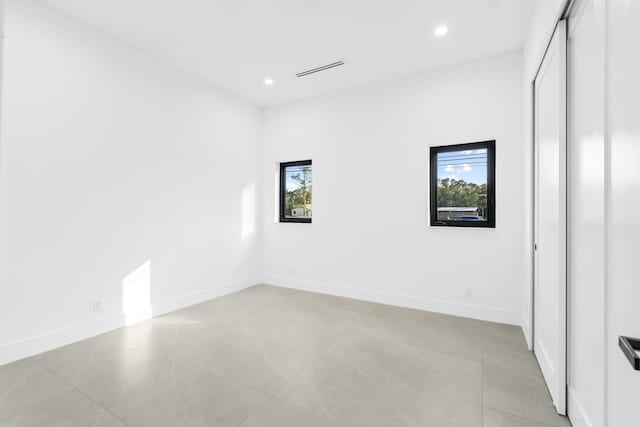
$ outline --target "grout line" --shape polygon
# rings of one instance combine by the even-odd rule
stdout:
[[[37,369],[38,366],[37,361],[34,360],[34,365],[28,369],[25,375],[24,375],[10,387],[4,392],[0,396],[0,403],[15,389],[22,385],[27,379],[33,375],[33,371]],[[25,408],[22,412],[38,406],[44,402],[42,402]],[[0,421],[11,418],[18,414],[14,414],[6,417],[0,416]],[[44,401],[47,402],[52,399],[48,399],[50,400]]]
[[[41,402],[28,406],[24,408],[19,412],[9,415],[5,417],[0,415],[0,421],[4,422],[5,421],[15,417],[33,409],[34,409],[49,403],[50,402],[69,392],[75,389],[65,381],[45,367],[40,364],[38,360],[33,359],[34,365],[26,376],[31,376],[33,372],[38,366],[43,368],[46,371],[50,373],[63,382],[67,386],[72,388],[68,390],[64,390],[57,394]],[[1,401],[13,388],[19,386],[24,380],[16,384],[7,391],[7,393],[3,394]]]
[[[52,370],[45,365],[40,362],[41,361],[36,361],[40,366],[58,378],[68,386],[72,388],[72,389],[92,402],[107,413],[112,416],[126,426],[128,427],[130,426],[126,422],[106,408],[101,404],[82,391]]]
[[[276,396],[303,373],[311,367],[315,361],[313,356],[308,363],[297,373],[293,377],[288,380],[280,387],[265,399],[265,401],[243,419],[236,427],[241,427],[248,419],[260,410],[267,406],[271,401],[278,400]]]

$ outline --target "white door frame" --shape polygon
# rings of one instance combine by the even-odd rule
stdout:
[[[567,415],[567,409],[568,393],[567,388],[568,356],[568,279],[567,274],[568,270],[567,201],[567,155],[566,151],[567,145],[567,100],[566,95],[560,107],[564,117],[561,121],[561,133],[564,137],[564,145],[561,149],[563,160],[560,165],[561,187],[560,191],[561,201],[561,212],[565,222],[561,224],[561,233],[564,237],[561,247],[562,258],[561,263],[561,273],[564,278],[563,294],[561,297],[561,313],[559,317],[561,336],[564,346],[561,345],[561,368],[559,376],[564,385],[563,391],[555,403],[557,412],[562,415]],[[532,102],[532,144],[533,148],[532,171],[532,238],[533,242],[531,250],[532,258],[531,309],[531,342],[532,350],[535,354],[536,331],[535,326],[536,275],[537,265],[536,259],[537,217],[537,179],[538,154],[536,148],[536,82],[550,46],[557,31],[565,40],[563,55],[566,59],[566,42],[567,26],[566,17],[571,1],[567,0],[563,13],[558,20],[549,40],[546,48],[531,84]],[[560,89],[566,92],[567,87],[565,78],[565,86]],[[564,63],[564,71],[566,76],[566,63]]]

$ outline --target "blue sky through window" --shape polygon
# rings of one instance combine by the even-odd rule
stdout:
[[[302,186],[300,182],[301,181],[291,178],[295,175],[299,175],[302,179],[303,175],[303,168],[306,168],[310,171],[307,176],[307,185],[311,185],[312,173],[312,165],[307,165],[305,166],[293,166],[287,167],[285,171],[286,183],[286,187],[287,191],[294,191]]]
[[[487,183],[487,149],[478,149],[476,150],[468,150],[438,153],[437,157],[438,175],[438,180],[449,178],[466,181],[468,183],[474,183],[479,185]]]

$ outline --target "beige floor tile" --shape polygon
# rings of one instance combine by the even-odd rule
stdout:
[[[548,425],[540,423],[495,410],[489,408],[485,408],[484,413],[484,427],[548,427]],[[566,418],[561,421],[565,424],[559,424],[567,427],[571,427],[569,422]]]
[[[0,427],[86,427],[90,426],[95,427],[126,427],[126,425],[90,400],[76,391],[68,391],[40,405],[31,408],[15,416],[0,423]]]
[[[148,320],[135,325],[120,329],[109,334],[111,339],[116,339],[124,343],[135,343],[135,347],[145,347],[151,355],[162,353],[191,350],[195,350],[211,344],[221,337],[227,335],[228,329],[219,325],[193,320],[186,316],[165,316]]]
[[[287,385],[276,397],[278,399],[322,417],[327,418],[337,425],[352,426],[413,426],[417,425],[411,418],[389,405],[369,374],[351,367],[319,359]]]
[[[497,344],[490,342],[483,343],[483,360],[485,364],[492,365],[504,366],[516,371],[520,374],[526,374],[539,379],[542,375],[534,355],[530,351],[521,349],[520,347],[513,347]]]
[[[312,358],[309,354],[266,341],[250,335],[231,331],[228,335],[194,356],[205,369],[234,381],[242,385],[270,394],[277,392],[282,386],[310,364]]]
[[[481,404],[482,382],[482,362],[472,360],[458,359],[446,354],[425,350],[419,350],[412,346],[394,344],[364,335],[356,335],[340,338],[326,351],[329,359],[339,363],[344,363],[366,371],[385,374],[407,383],[431,389],[473,403]]]
[[[489,322],[482,322],[482,332],[483,338],[486,343],[505,346],[512,349],[517,350],[528,351],[526,341],[521,327],[512,325],[508,325]]]
[[[557,415],[542,376],[536,377],[505,366],[492,363],[485,363],[483,374],[484,380],[483,395],[484,405],[489,408],[494,409],[554,427],[565,426],[566,419]]]
[[[32,407],[47,401],[72,389],[59,378],[41,366],[33,359],[26,359],[0,367],[0,420],[8,418]]]
[[[0,426],[109,426],[152,427],[278,426],[413,427],[520,427],[568,427],[567,418],[557,416],[533,354],[528,351],[521,329],[517,327],[269,286],[261,285],[108,333],[19,362],[0,367]]]
[[[135,339],[125,337],[119,333],[109,333],[59,348],[37,356],[38,362],[69,383],[75,386],[88,380],[114,374],[130,365],[157,354],[155,350],[143,343],[139,343]]]
[[[301,408],[278,399],[274,398],[254,413],[246,420],[241,425],[241,427],[302,427],[306,426],[311,427],[331,427],[336,425],[332,421],[313,412],[305,410]]]
[[[195,355],[186,353],[175,353],[177,354],[162,355],[145,359],[135,364],[128,365],[110,375],[89,378],[77,386],[78,390],[84,393],[96,402],[108,409],[112,408],[126,401],[132,396],[147,395],[161,388],[173,386],[179,383],[195,382],[209,371],[199,363]]]
[[[470,403],[433,391],[427,388],[409,384],[382,376],[372,375],[377,388],[384,397],[385,401],[399,413],[404,414],[420,426],[449,427],[482,427],[482,405]]]
[[[131,427],[171,427],[180,426],[201,427],[236,426],[259,408],[268,400],[269,396],[251,389],[244,388],[225,378],[211,373],[205,373],[196,381],[179,382],[159,387],[150,392],[129,396],[113,407],[110,411]]]

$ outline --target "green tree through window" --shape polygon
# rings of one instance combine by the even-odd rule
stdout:
[[[311,222],[312,212],[313,187],[312,180],[312,165],[311,161],[298,161],[300,162],[281,163],[280,198],[280,222]]]
[[[438,181],[438,207],[476,207],[480,216],[485,216],[487,208],[487,184],[485,183],[479,185],[475,183],[469,183],[461,179],[445,178]]]

